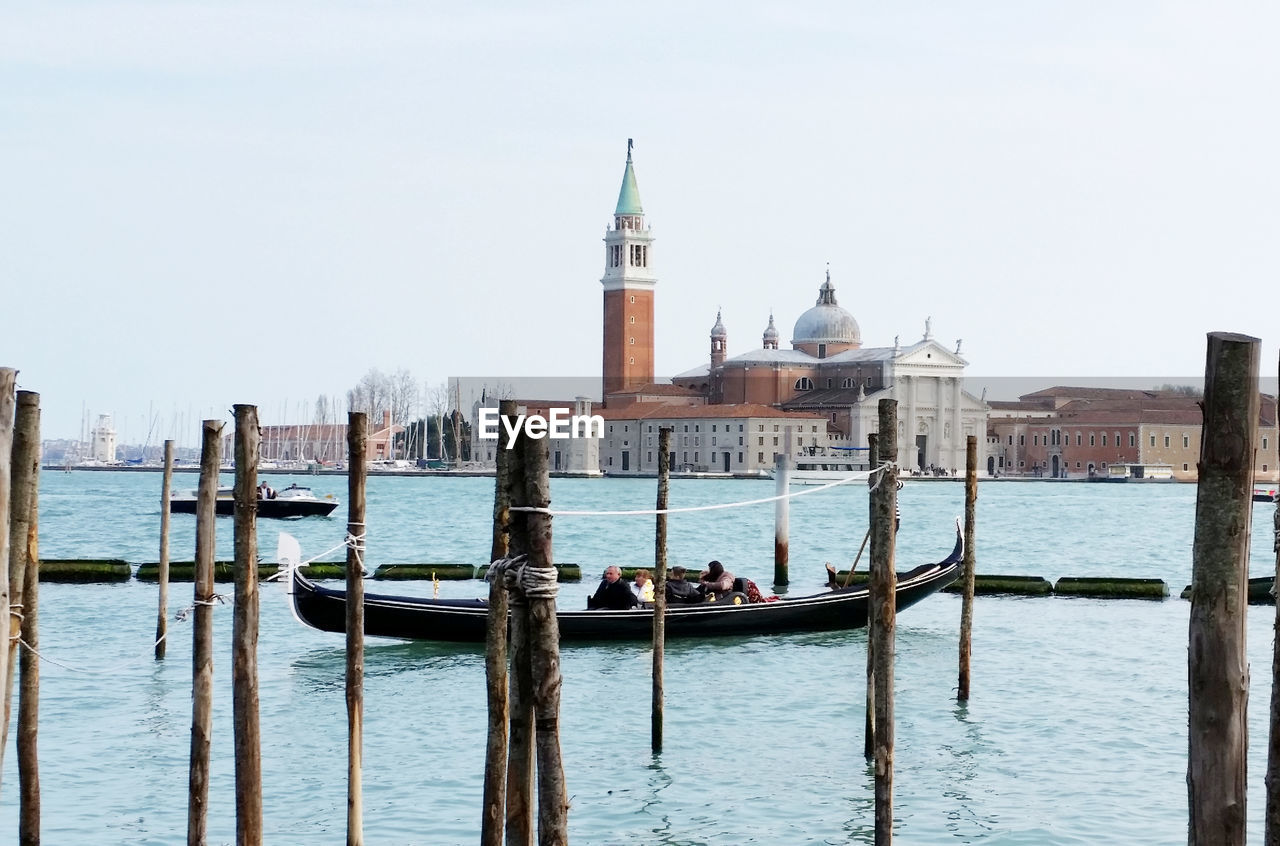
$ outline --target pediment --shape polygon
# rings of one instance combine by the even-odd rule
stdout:
[[[894,362],[895,366],[965,368],[968,363],[965,359],[935,341],[933,339],[919,342],[911,348],[904,350]]]

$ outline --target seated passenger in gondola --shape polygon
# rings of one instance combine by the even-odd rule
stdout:
[[[594,595],[588,599],[587,608],[593,610],[625,610],[635,607],[639,602],[638,598],[621,578],[620,569],[615,565],[610,565],[606,570],[603,578]]]
[[[648,570],[644,569],[638,569],[635,574],[632,590],[636,595],[642,605],[646,607],[651,607],[655,597],[655,587]]]
[[[699,588],[704,596],[720,598],[729,594],[733,591],[734,578],[733,574],[725,569],[721,562],[714,560],[709,563],[708,568],[699,575]]]
[[[694,603],[701,602],[704,598],[697,584],[685,580],[686,571],[684,567],[677,566],[672,568],[665,586],[665,591],[668,602],[677,603]]]

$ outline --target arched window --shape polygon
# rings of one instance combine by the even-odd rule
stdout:
[[[794,386],[797,391],[808,391],[813,390],[814,386],[812,380],[808,377],[803,377],[797,379]]]

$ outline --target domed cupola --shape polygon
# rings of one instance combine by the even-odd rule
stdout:
[[[712,368],[722,364],[726,357],[727,345],[727,331],[722,321],[720,309],[718,310],[716,322],[710,331],[711,347],[711,364]]]
[[[771,311],[768,325],[763,334],[763,348],[777,350],[779,341],[779,333],[775,325],[773,315]]]
[[[821,358],[849,349],[861,347],[860,330],[853,316],[838,305],[828,269],[825,282],[820,288],[816,305],[801,315],[794,326],[792,342],[794,348]]]

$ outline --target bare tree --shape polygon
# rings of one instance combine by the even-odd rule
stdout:
[[[348,406],[350,411],[366,413],[369,417],[371,424],[376,425],[380,419],[380,412],[390,410],[391,379],[374,367],[362,376],[356,386],[347,391]]]
[[[426,386],[426,398],[428,411],[436,423],[437,456],[443,460],[447,455],[445,447],[444,425],[445,417],[449,410],[451,397],[447,383],[439,383],[433,386]]]

